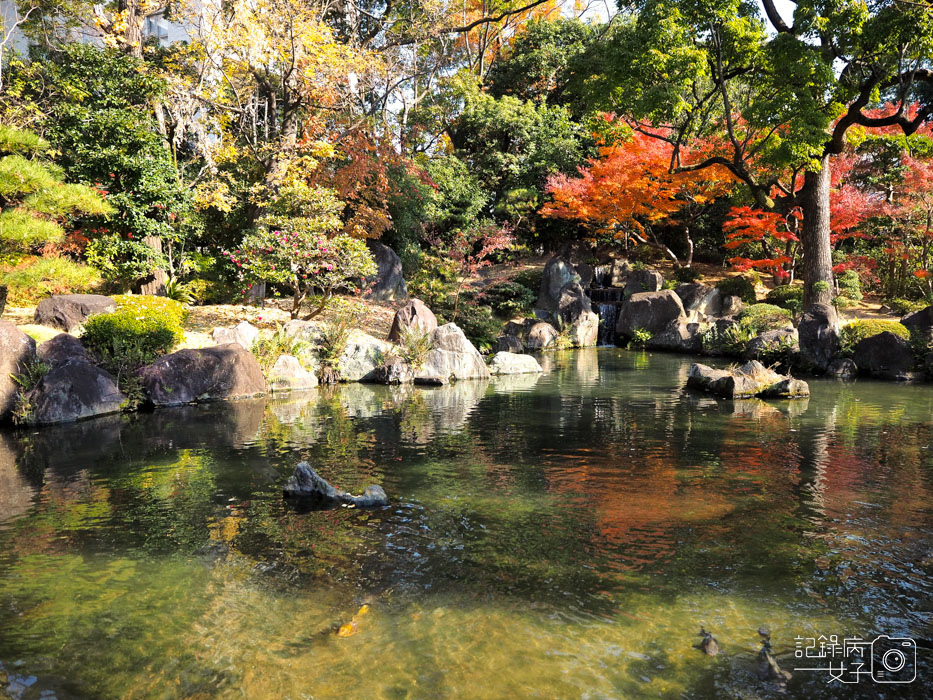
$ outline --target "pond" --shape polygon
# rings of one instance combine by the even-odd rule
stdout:
[[[607,348],[546,355],[546,373],[432,389],[347,385],[281,400],[195,406],[0,435],[0,673],[32,684],[13,688],[17,697],[105,698],[598,698],[927,697],[931,666],[929,646],[933,584],[933,386],[812,380],[810,400],[723,402],[683,391],[690,359]],[[796,671],[785,691],[755,677],[760,627],[769,627],[775,656],[785,670],[795,668],[795,638],[892,636],[918,640],[919,679],[911,684],[830,684],[825,672]],[[305,458],[335,485],[358,494],[368,483],[381,483],[394,503],[388,509],[299,512],[282,501],[281,488],[297,462]],[[710,658],[694,648],[701,625],[717,637],[723,653]]]

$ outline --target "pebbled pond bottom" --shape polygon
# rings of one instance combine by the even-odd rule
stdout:
[[[180,408],[0,436],[0,696],[76,698],[922,698],[930,687],[933,592],[933,386],[811,381],[811,399],[780,403],[719,401],[683,392],[689,359],[608,349],[545,355],[547,373],[436,389],[350,385],[280,400]],[[918,641],[918,680],[909,684],[830,684],[826,672],[796,671],[785,689],[758,679],[755,672],[760,626],[770,628],[775,655],[785,670],[804,665],[795,655],[795,637],[911,637]],[[281,500],[281,486],[302,458],[338,487],[357,493],[369,483],[381,483],[394,503],[389,509],[296,512]],[[694,649],[701,625],[715,634],[723,653],[711,658]],[[35,676],[28,688],[13,682]]]

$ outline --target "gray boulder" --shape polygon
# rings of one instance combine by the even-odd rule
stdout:
[[[376,368],[370,378],[371,383],[376,383],[390,385],[398,385],[413,382],[415,377],[412,368],[406,361],[399,357],[395,356],[390,356],[380,366]]]
[[[497,337],[496,342],[496,352],[522,353],[524,349],[524,344],[520,337],[513,335],[504,334]]]
[[[701,322],[690,322],[682,320],[675,320],[661,332],[652,336],[645,344],[645,348],[687,353],[700,353],[703,349],[702,341],[703,335],[709,327],[709,323]]]
[[[461,329],[452,322],[437,328],[432,334],[433,345],[422,368],[416,371],[415,378],[424,381],[430,378],[438,378],[450,380],[487,379],[490,375],[482,356],[466,337]]]
[[[610,274],[610,287],[625,287],[629,276],[633,270],[632,266],[627,260],[621,259],[613,259]]]
[[[700,283],[685,283],[677,286],[675,292],[681,299],[685,312],[689,313],[695,312],[704,316],[718,316],[722,315],[723,298],[721,293],[717,288]]]
[[[385,360],[391,353],[393,349],[392,344],[376,338],[361,331],[355,329],[350,332],[347,344],[339,360],[340,380],[345,382],[364,381],[369,381],[373,373]]]
[[[798,333],[801,359],[814,370],[820,372],[826,371],[839,349],[838,319],[834,308],[827,304],[815,304],[805,312],[798,326]]]
[[[879,378],[905,380],[912,380],[915,361],[913,353],[908,343],[900,337],[890,332],[884,332],[864,339],[854,345],[852,359],[860,372]]]
[[[688,372],[687,387],[730,399],[757,397],[766,398],[800,398],[809,396],[809,389],[807,383],[778,373],[765,367],[760,362],[752,360],[737,368],[725,370],[712,368],[701,364],[693,364]]]
[[[106,296],[90,294],[68,294],[66,295],[54,295],[44,298],[38,305],[34,314],[34,319],[37,324],[58,328],[70,332],[80,326],[91,316],[96,314],[116,311],[116,305],[113,299]]]
[[[746,348],[744,355],[747,359],[757,359],[770,358],[782,353],[793,354],[799,353],[799,341],[797,329],[789,328],[766,331],[751,340]]]
[[[280,392],[305,390],[310,389],[318,385],[318,380],[314,373],[305,369],[297,358],[291,355],[280,355],[269,372],[268,379],[269,390],[275,393]]]
[[[622,305],[617,324],[616,330],[618,334],[627,338],[632,338],[636,329],[644,329],[655,335],[661,333],[676,321],[688,321],[679,296],[672,289],[653,292],[643,292],[634,294]]]
[[[362,284],[364,297],[374,301],[402,301],[408,299],[408,294],[401,261],[398,255],[389,247],[379,242],[370,240],[367,244],[375,260],[378,269],[376,275],[363,279]]]
[[[858,367],[852,359],[848,358],[836,358],[829,366],[827,370],[828,375],[841,379],[852,379],[858,374]]]
[[[533,373],[539,373],[543,371],[539,363],[533,356],[529,355],[506,352],[497,352],[490,361],[489,370],[491,375],[499,375]]]
[[[15,407],[20,387],[13,379],[11,375],[17,375],[23,373],[26,369],[28,364],[36,360],[36,345],[35,341],[10,322],[0,319],[0,420],[6,419]]]
[[[38,358],[51,368],[60,366],[72,362],[94,363],[93,358],[81,342],[75,337],[65,332],[60,334],[40,344],[37,349]]]
[[[933,304],[923,309],[908,314],[901,319],[901,324],[905,326],[911,333],[915,333],[925,338],[933,339]]]
[[[79,359],[73,359],[57,366],[46,373],[29,395],[30,415],[28,423],[40,425],[71,422],[96,416],[119,412],[126,398],[121,392],[114,377],[98,366]]]
[[[397,310],[387,340],[398,343],[401,337],[401,331],[416,328],[423,333],[430,333],[438,327],[437,319],[433,312],[420,299],[411,299],[403,306]]]
[[[261,369],[254,356],[236,342],[224,345],[200,349],[186,349],[161,357],[140,371],[143,388],[150,401],[156,406],[173,406],[196,402],[240,399],[264,395],[267,389],[266,382]]]
[[[575,266],[568,260],[559,256],[555,256],[548,260],[544,268],[536,307],[553,314],[558,311],[561,292],[567,284],[580,281],[580,276]]]
[[[723,298],[719,315],[723,317],[734,317],[741,313],[744,309],[745,305],[741,298],[735,295],[730,295]]]
[[[580,283],[570,282],[561,289],[556,314],[556,318],[559,328],[567,330],[571,343],[575,347],[587,347],[595,345],[597,341],[599,321],[598,315],[592,311],[591,302]]]
[[[361,496],[355,496],[334,487],[321,477],[315,471],[308,463],[303,461],[299,463],[283,489],[286,498],[297,499],[303,499],[320,503],[323,507],[336,506],[343,504],[359,507],[373,507],[386,506],[389,502],[387,496],[381,486],[375,485],[368,485]]]
[[[537,322],[530,327],[528,331],[524,342],[527,349],[534,350],[538,350],[545,349],[554,345],[559,335],[558,331],[550,324],[546,322]]]
[[[251,350],[255,341],[259,338],[260,330],[245,320],[232,327],[219,327],[212,330],[212,340],[218,345],[222,345],[232,343],[237,343],[246,350]]]
[[[662,289],[664,282],[663,276],[655,270],[649,269],[632,270],[627,277],[624,292],[624,296],[627,298],[635,294],[647,292],[656,292]]]

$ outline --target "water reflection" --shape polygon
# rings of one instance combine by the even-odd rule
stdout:
[[[0,609],[15,615],[0,615],[0,662],[18,659],[61,697],[522,697],[772,697],[777,692],[759,684],[753,673],[757,625],[771,626],[783,666],[797,634],[925,634],[925,603],[933,594],[930,566],[933,393],[929,387],[815,381],[809,402],[724,401],[684,391],[685,360],[608,349],[541,355],[548,372],[433,388],[343,385],[276,400],[178,408],[0,437]],[[394,504],[379,511],[294,512],[282,502],[280,488],[299,459],[306,459],[333,483],[355,493],[369,483],[382,483]],[[789,694],[799,697],[848,697],[805,673],[794,677]],[[700,623],[712,628],[726,652],[712,661],[692,650]],[[333,634],[365,603],[373,610],[350,639]],[[888,693],[910,698],[915,688],[896,688]]]

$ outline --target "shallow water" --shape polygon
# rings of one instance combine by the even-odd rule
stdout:
[[[291,399],[181,408],[0,436],[0,674],[37,677],[22,698],[53,690],[57,698],[601,698],[927,697],[931,676],[930,626],[933,595],[933,386],[813,381],[808,402],[723,402],[683,392],[688,359],[605,348],[544,356],[545,374],[432,389],[348,385]],[[759,626],[768,626],[780,665],[794,668],[794,637],[891,635],[918,639],[919,680],[911,684],[830,685],[825,673],[796,671],[786,691],[755,676]],[[390,509],[298,512],[281,501],[281,487],[298,460],[306,459],[336,485],[353,492],[379,482],[394,501]],[[709,658],[694,649],[701,624],[714,633],[724,652]],[[355,617],[355,635],[340,638],[334,631]]]

